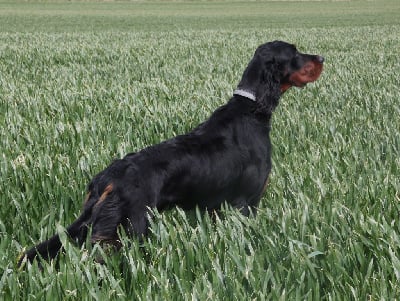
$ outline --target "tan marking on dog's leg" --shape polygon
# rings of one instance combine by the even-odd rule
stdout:
[[[119,239],[106,237],[104,236],[97,235],[91,237],[91,242],[92,244],[96,244],[96,243],[100,245],[105,255],[109,256],[110,255],[111,255],[117,251],[122,247],[122,245]],[[103,257],[101,253],[99,252],[98,251],[96,255],[95,253],[95,262],[102,264],[105,262]]]
[[[96,235],[92,235],[91,239],[91,243],[93,244],[97,243],[101,243],[103,242],[115,240],[115,238],[107,237],[109,236]]]
[[[96,203],[95,206],[96,206],[103,202],[106,198],[112,191],[113,190],[113,186],[114,185],[111,184],[107,185],[99,199]]]

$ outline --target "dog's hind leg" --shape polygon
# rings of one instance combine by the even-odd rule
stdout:
[[[150,227],[149,220],[150,211],[146,208],[141,209],[131,213],[124,224],[125,231],[131,236],[136,237],[140,240],[142,240],[144,236],[148,235],[149,225]]]
[[[92,243],[109,241],[113,241],[118,239],[117,229],[119,224],[121,224],[122,220],[122,210],[119,198],[117,194],[112,194],[105,197],[100,197],[99,201],[95,205],[93,208],[92,219],[92,230],[91,241]]]
[[[118,235],[118,226],[122,223],[123,217],[122,212],[123,208],[119,194],[113,191],[111,185],[109,190],[106,189],[93,207],[92,216],[92,224],[91,243],[94,244],[99,243],[102,247],[104,252],[108,254],[109,253],[119,249],[121,245]],[[104,259],[100,254],[96,254],[95,260],[100,263],[104,263]]]

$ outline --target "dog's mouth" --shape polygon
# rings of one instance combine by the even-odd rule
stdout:
[[[305,64],[302,68],[292,73],[281,85],[281,91],[282,93],[289,89],[289,88],[293,86],[303,88],[307,83],[313,82],[317,80],[321,74],[323,69],[323,59],[321,56],[321,59],[310,61]]]

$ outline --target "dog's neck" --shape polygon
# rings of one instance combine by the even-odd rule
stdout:
[[[236,89],[233,93],[233,95],[238,95],[249,99],[255,102],[256,101],[256,97],[254,93],[252,92],[251,92],[244,90],[240,89]]]
[[[245,98],[256,104],[256,108],[254,112],[256,113],[256,115],[260,117],[269,125],[272,114],[274,110],[277,105],[277,103],[272,104],[270,103],[266,103],[260,102],[257,98],[255,93],[248,90],[237,88],[233,93],[234,96],[240,96]]]

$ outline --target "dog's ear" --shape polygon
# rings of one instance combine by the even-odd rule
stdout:
[[[255,95],[256,97],[256,101],[259,105],[257,110],[265,111],[265,113],[271,113],[277,105],[281,94],[280,87],[280,68],[267,44],[264,44],[257,49],[252,59],[245,70],[238,86],[239,89],[247,91]]]

